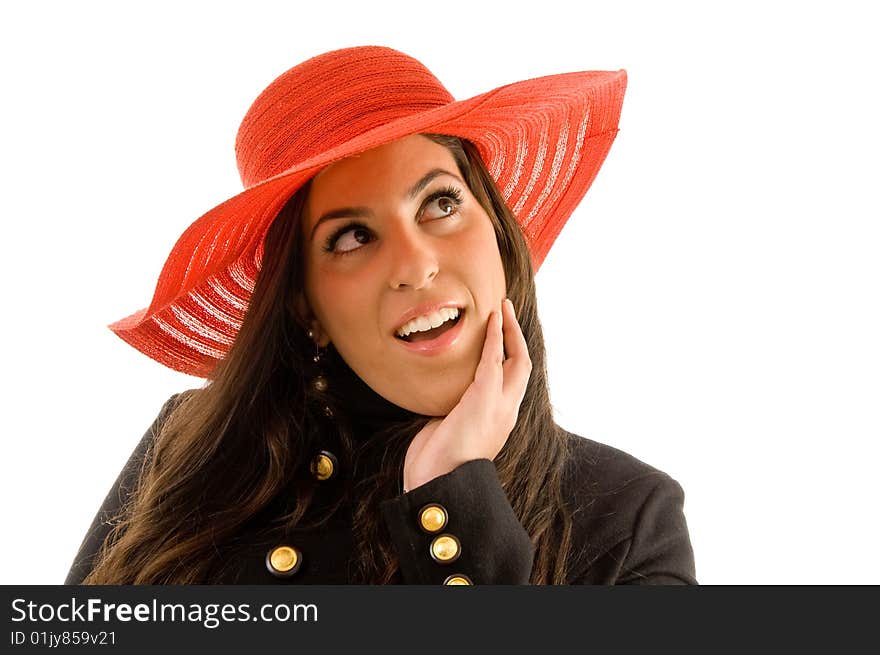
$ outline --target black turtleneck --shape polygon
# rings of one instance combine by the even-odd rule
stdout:
[[[377,393],[362,380],[346,363],[331,344],[326,351],[325,373],[329,387],[328,392],[344,410],[350,421],[355,432],[354,437],[358,439],[368,438],[391,423],[396,423],[418,418],[418,414],[398,406]]]
[[[209,583],[236,584],[349,584],[354,579],[352,565],[358,561],[357,549],[373,545],[356,543],[350,504],[357,492],[371,488],[370,473],[385,467],[400,467],[410,434],[390,426],[419,417],[373,392],[331,349],[326,372],[330,392],[351,422],[354,466],[343,451],[337,478],[318,482],[305,471],[298,478],[307,485],[317,483],[318,503],[307,510],[307,517],[329,519],[309,529],[307,520],[292,528],[270,527],[281,515],[268,511],[256,516],[237,538],[225,544]],[[572,510],[570,584],[666,583],[695,582],[693,554],[683,511],[683,492],[679,484],[664,473],[619,450],[570,433],[563,434],[570,447],[563,494]],[[530,580],[536,547],[512,506],[492,461],[478,458],[403,494],[398,489],[383,489],[377,510],[388,532],[400,566],[401,581],[407,584],[442,584],[464,576],[476,584],[526,584]],[[78,584],[87,575],[121,505],[134,487],[148,447],[181,394],[176,394],[168,400],[130,458],[93,521],[68,574],[65,584]],[[268,557],[280,547],[298,549],[301,567],[289,575],[271,571]],[[422,511],[440,507],[447,518],[440,535],[424,529]],[[333,436],[332,418],[315,445],[332,450],[341,443]],[[442,551],[457,559],[444,561],[435,560],[434,541],[445,540]],[[559,438],[559,434],[547,426],[534,439]],[[281,493],[277,503],[294,502],[297,493]],[[342,510],[322,513],[321,504]]]

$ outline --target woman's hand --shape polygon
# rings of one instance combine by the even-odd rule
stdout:
[[[446,417],[433,419],[414,437],[407,450],[404,465],[404,490],[409,491],[441,475],[446,474],[467,461],[483,458],[493,460],[503,447],[516,422],[532,367],[526,343],[515,315],[512,302],[506,298],[502,303],[502,309],[490,313],[483,350],[473,381],[466,390],[458,403]]]

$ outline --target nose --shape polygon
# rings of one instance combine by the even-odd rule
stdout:
[[[436,250],[432,245],[428,236],[419,232],[417,228],[411,231],[404,227],[395,231],[393,235],[387,236],[391,244],[389,255],[391,259],[389,281],[389,286],[395,290],[407,287],[418,289],[422,288],[435,278],[439,270],[439,261]]]

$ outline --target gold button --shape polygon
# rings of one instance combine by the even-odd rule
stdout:
[[[299,570],[302,560],[302,556],[299,550],[294,547],[288,546],[280,546],[269,550],[267,554],[266,559],[266,565],[269,571],[277,577],[289,577],[295,574]]]
[[[453,562],[459,557],[461,549],[460,543],[456,537],[450,534],[443,534],[435,538],[430,545],[430,553],[432,558],[439,563],[446,564]]]
[[[313,474],[318,480],[322,481],[330,479],[336,473],[337,467],[337,461],[335,456],[327,450],[321,450],[314,458],[311,465],[311,470]]]
[[[473,585],[473,583],[468,576],[461,574],[454,574],[449,576],[444,580],[443,585]]]
[[[421,527],[426,533],[435,533],[440,531],[446,526],[447,520],[447,512],[440,504],[429,504],[422,508],[419,513],[419,519]]]

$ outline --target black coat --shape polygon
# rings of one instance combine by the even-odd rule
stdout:
[[[694,559],[683,509],[684,495],[681,486],[666,474],[617,449],[567,432],[572,448],[566,472],[565,494],[575,507],[569,584],[696,584]],[[380,508],[398,556],[404,584],[439,584],[460,575],[474,584],[528,584],[535,551],[529,536],[518,520],[499,481],[494,463],[486,459],[468,461],[453,471],[381,503]],[[354,549],[351,515],[342,512],[319,530],[302,530],[280,537],[254,531],[243,534],[229,573],[213,582],[224,584],[349,584],[348,566]],[[79,584],[91,570],[94,557],[110,529],[106,520],[117,512],[127,494],[132,492],[146,449],[181,394],[174,395],[165,405],[134,451],[97,514],[75,558],[64,584]],[[380,408],[380,412],[362,416],[364,425],[384,416],[389,403],[358,382],[359,408]],[[429,533],[420,524],[421,510],[438,504],[442,510],[432,516],[445,516],[445,525]],[[291,550],[275,550],[285,546],[296,548],[297,564],[286,572],[273,567],[271,554],[276,554],[275,564],[284,569],[293,564],[282,557]],[[334,476],[321,483],[329,495],[347,472],[337,469]]]

